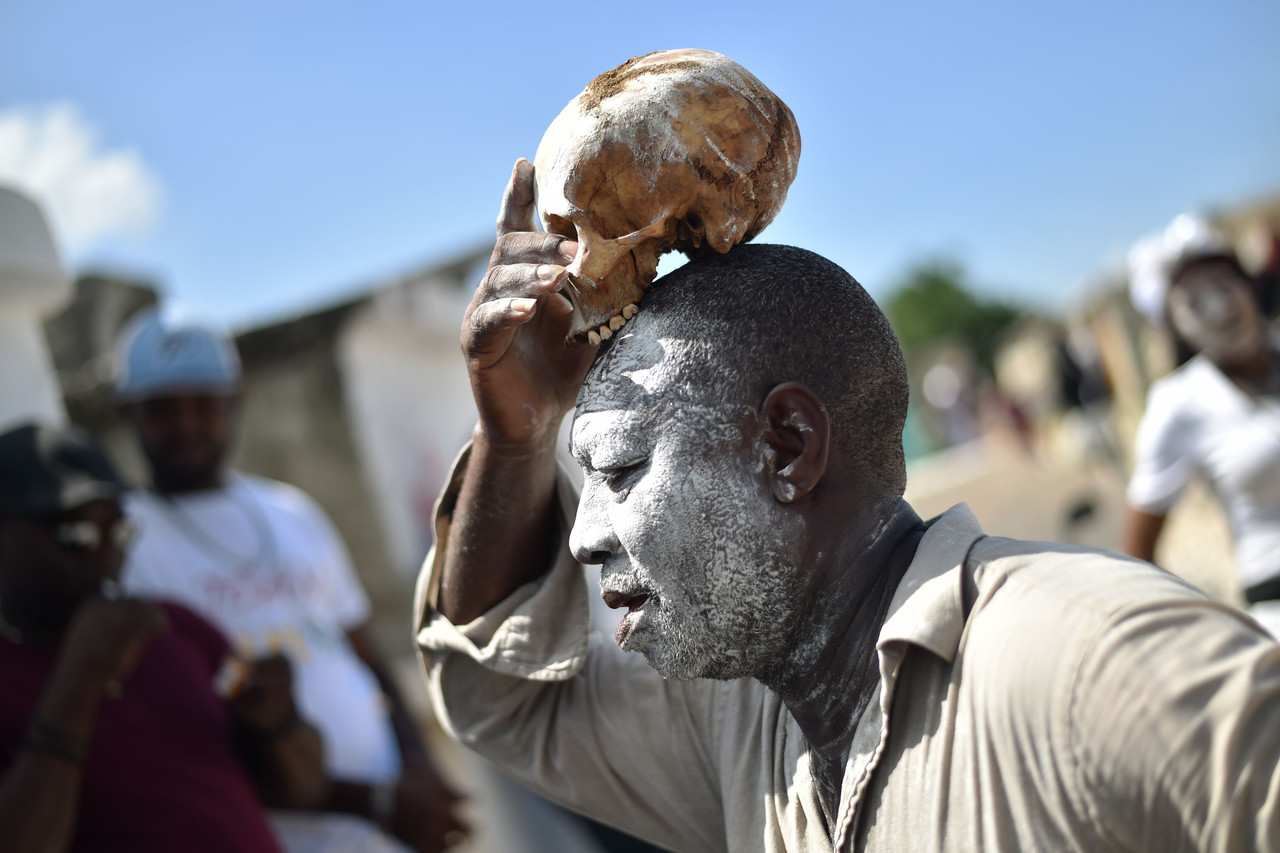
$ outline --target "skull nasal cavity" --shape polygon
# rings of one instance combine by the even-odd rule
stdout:
[[[551,214],[546,217],[548,231],[559,236],[565,237],[573,240],[577,240],[577,230],[574,224],[568,219],[557,215]]]

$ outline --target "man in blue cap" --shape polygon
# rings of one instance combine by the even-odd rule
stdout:
[[[464,833],[453,812],[458,800],[435,773],[412,718],[369,637],[369,604],[337,531],[314,501],[292,486],[230,470],[228,460],[234,437],[240,388],[240,364],[228,338],[203,327],[173,324],[154,313],[135,320],[121,341],[117,386],[150,469],[150,490],[133,495],[126,506],[143,531],[125,569],[124,584],[129,590],[180,600],[218,625],[249,655],[283,652],[294,662],[299,706],[323,733],[334,787],[327,809],[370,819],[418,851],[438,850]]]
[[[119,504],[124,487],[109,463],[81,434],[28,423],[0,434],[0,667],[6,683],[0,694],[0,834],[5,850],[20,853],[82,851],[239,851],[277,853],[280,849],[258,799],[277,807],[314,807],[327,796],[320,735],[299,717],[290,696],[288,669],[281,660],[260,669],[238,662],[218,630],[184,607],[118,596],[114,585],[133,531]]]

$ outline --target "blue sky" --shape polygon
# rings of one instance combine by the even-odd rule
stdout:
[[[964,262],[983,289],[1046,306],[1065,305],[1085,277],[1184,208],[1243,200],[1280,187],[1280,4],[1275,1],[1122,5],[1113,3],[674,3],[553,5],[482,3],[65,3],[48,0],[10,0],[0,5],[0,115],[32,116],[51,104],[68,105],[94,134],[93,151],[127,157],[158,199],[125,230],[90,229],[68,243],[73,265],[106,264],[152,275],[192,313],[240,325],[302,307],[488,239],[499,195],[514,156],[532,154],[547,122],[591,77],[637,53],[691,45],[724,51],[750,69],[792,106],[805,148],[786,208],[762,239],[806,246],[837,260],[879,296],[917,259],[944,254]]]

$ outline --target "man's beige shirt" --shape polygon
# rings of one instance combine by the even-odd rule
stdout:
[[[1280,649],[1244,614],[1210,601],[1187,584],[1147,564],[1065,546],[984,537],[968,508],[955,507],[932,522],[893,600],[878,641],[880,687],[858,727],[844,778],[837,823],[828,827],[819,805],[801,730],[777,696],[755,681],[664,681],[638,655],[621,653],[612,643],[590,641],[585,573],[564,548],[551,571],[468,625],[453,625],[434,609],[442,554],[466,454],[437,510],[437,545],[419,578],[417,636],[438,718],[450,733],[554,801],[677,851],[1087,851],[1280,850]],[[560,493],[568,531],[577,499],[566,477]]]

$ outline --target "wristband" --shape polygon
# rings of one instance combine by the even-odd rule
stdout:
[[[22,748],[28,751],[59,759],[77,766],[83,765],[86,757],[86,745],[79,739],[67,733],[56,726],[37,719],[32,722],[22,743]]]
[[[390,822],[394,814],[396,785],[392,783],[383,783],[370,786],[370,807],[374,820],[380,825],[386,827]]]

